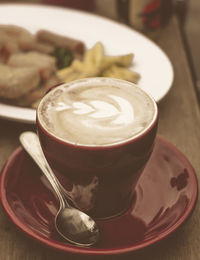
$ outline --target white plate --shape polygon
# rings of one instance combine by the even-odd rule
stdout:
[[[88,48],[92,47],[97,41],[101,41],[105,47],[105,50],[108,55],[115,55],[124,54],[132,52],[135,54],[133,70],[141,74],[141,78],[138,85],[152,95],[157,102],[158,102],[165,97],[172,85],[173,79],[173,69],[170,61],[164,52],[153,42],[141,34],[126,26],[102,17],[71,9],[47,6],[18,4],[4,4],[0,6],[0,24],[13,24],[25,27],[26,28],[33,33],[40,29],[46,29],[61,34],[83,40]],[[35,123],[35,110],[8,105],[0,103],[0,117],[6,118],[12,120],[29,123]]]

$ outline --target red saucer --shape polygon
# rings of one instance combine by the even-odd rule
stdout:
[[[154,151],[136,188],[135,199],[130,209],[124,215],[109,220],[97,221],[101,232],[101,238],[98,244],[91,248],[78,247],[64,242],[58,237],[54,229],[53,223],[54,217],[58,208],[58,203],[57,199],[40,171],[20,146],[10,157],[2,170],[0,188],[0,198],[4,209],[13,223],[28,235],[38,241],[55,249],[76,254],[93,255],[113,255],[132,251],[140,249],[150,245],[164,238],[176,230],[179,226],[185,222],[194,207],[197,196],[197,179],[194,171],[191,165],[184,155],[171,144],[161,137],[157,137]]]

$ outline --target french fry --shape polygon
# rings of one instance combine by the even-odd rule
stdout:
[[[140,75],[136,72],[131,71],[125,68],[120,67],[116,65],[113,65],[108,69],[103,72],[102,76],[106,77],[110,77],[117,78],[129,81],[135,83],[137,83],[140,77]]]
[[[79,60],[74,60],[71,66],[74,70],[82,72],[85,71],[85,67],[84,63]]]
[[[80,72],[74,70],[69,74],[68,75],[63,81],[67,83],[75,80],[78,79],[78,78],[80,74]]]
[[[83,72],[84,73],[81,73],[77,79],[86,78],[92,77],[96,77],[100,76],[99,69],[98,67],[94,67],[92,70]]]
[[[86,66],[88,64],[92,64],[93,62],[93,53],[91,48],[90,50],[88,50],[86,51],[83,59],[83,62]]]
[[[97,42],[94,46],[94,47],[87,51],[86,51],[84,56],[83,63],[87,66],[85,67],[89,67],[89,68],[95,65],[96,66],[100,64],[101,63],[104,56],[103,49],[103,45],[99,42]]]
[[[70,73],[72,73],[73,69],[74,68],[70,66],[70,67],[65,68],[57,71],[56,74],[57,76],[61,81],[67,78]]]
[[[104,52],[102,43],[98,42],[98,44],[97,42],[93,48],[93,61],[95,65],[97,65],[101,64],[104,57]]]
[[[109,77],[113,77],[122,79],[137,83],[140,76],[137,72],[134,72],[127,69],[131,64],[134,57],[132,53],[130,54],[114,56],[104,56],[104,50],[103,46],[101,42],[97,42],[93,47],[85,52],[83,59],[83,61],[78,60],[74,60],[70,67],[57,71],[57,75],[62,81],[69,82],[73,80],[90,77],[102,77],[100,76]]]
[[[134,56],[135,55],[131,53],[131,54],[116,56],[105,56],[104,58],[104,62],[110,66],[114,64],[121,65],[119,66],[125,67],[129,67],[131,64],[133,60]]]

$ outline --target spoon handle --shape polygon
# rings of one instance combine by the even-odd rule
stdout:
[[[33,159],[45,175],[52,186],[58,197],[60,201],[60,205],[63,206],[67,204],[67,206],[69,206],[68,201],[64,200],[64,196],[61,185],[50,167],[45,157],[41,148],[38,136],[34,132],[26,131],[28,132],[24,132],[20,135],[19,139],[21,143],[24,148]]]

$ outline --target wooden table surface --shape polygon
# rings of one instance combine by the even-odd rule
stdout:
[[[158,133],[163,136],[178,147],[188,158],[196,171],[199,180],[200,174],[200,158],[199,154],[200,146],[200,113],[196,95],[191,76],[190,71],[176,18],[174,17],[159,37],[157,42],[167,54],[171,60],[174,68],[175,77],[172,89],[167,96],[159,105],[160,119]],[[136,252],[118,257],[115,256],[113,259],[166,260],[196,260],[200,259],[200,213],[199,200],[192,215],[185,224],[169,237],[152,246]],[[78,256],[73,256],[55,251],[37,243],[20,232],[7,218],[2,208],[0,208],[0,260],[18,260],[73,259],[83,259],[86,257]],[[18,137],[21,132],[27,130],[34,130],[35,126],[12,122],[4,120],[0,120],[0,169],[2,168],[6,160],[19,144]]]

